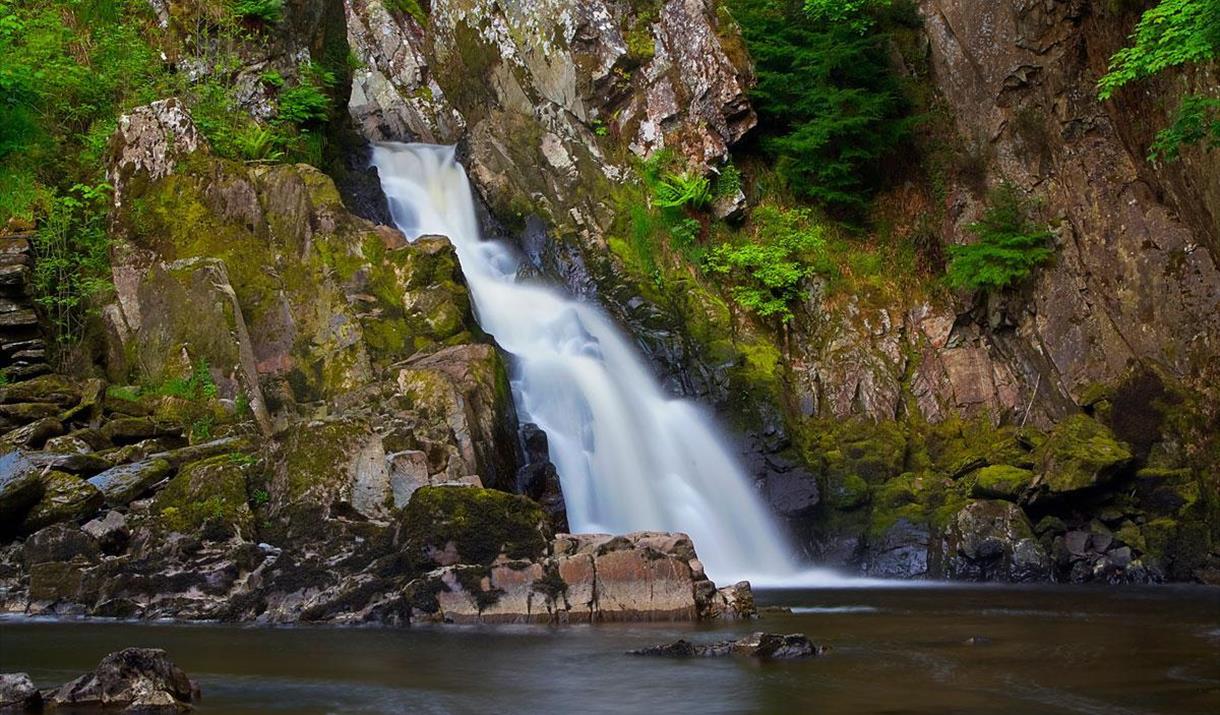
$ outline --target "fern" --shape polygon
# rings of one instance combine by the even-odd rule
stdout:
[[[955,288],[995,291],[1006,289],[1027,279],[1035,269],[1049,261],[1055,253],[1049,244],[1053,234],[1045,228],[1037,228],[1028,219],[1028,209],[1015,186],[1006,183],[993,192],[990,206],[982,220],[971,225],[970,229],[980,240],[974,244],[948,247],[951,259],[946,277],[947,284]]]
[[[666,174],[657,182],[654,188],[654,201],[660,208],[683,208],[689,206],[696,209],[705,207],[709,204],[712,198],[710,181],[706,177],[688,172],[678,174]]]

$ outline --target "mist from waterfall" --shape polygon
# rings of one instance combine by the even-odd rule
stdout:
[[[797,574],[789,549],[747,477],[704,410],[692,402],[667,396],[630,342],[598,307],[576,300],[554,288],[518,280],[520,256],[505,243],[482,240],[469,181],[451,146],[386,143],[374,146],[373,158],[396,225],[411,241],[425,235],[446,235],[454,244],[472,296],[478,322],[514,359],[512,391],[522,422],[534,422],[548,434],[551,458],[560,475],[570,526],[576,532],[680,531],[690,535],[710,577],[722,583],[745,578],[779,583]]]

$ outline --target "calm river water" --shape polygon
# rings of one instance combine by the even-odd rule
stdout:
[[[105,653],[127,646],[161,647],[203,687],[202,714],[291,713],[992,713],[1220,713],[1220,589],[1176,587],[1126,589],[949,587],[927,588],[761,592],[759,603],[792,607],[792,614],[767,614],[759,622],[706,627],[663,624],[551,627],[276,628],[205,625],[0,621],[0,672],[26,671],[42,686],[57,685],[93,667]],[[623,651],[676,639],[716,640],[757,629],[806,633],[816,642],[831,646],[830,654],[809,661],[763,664],[737,659],[673,660],[627,656]]]

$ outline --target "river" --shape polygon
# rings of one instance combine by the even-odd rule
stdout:
[[[60,622],[0,621],[0,672],[27,671],[40,686],[56,685],[92,668],[105,653],[127,646],[161,647],[202,686],[201,714],[586,713],[1084,713],[1095,714],[1220,713],[1220,589],[1201,587],[956,587],[760,591],[759,603],[794,607],[792,614],[766,614],[758,622],[714,625],[672,624],[612,624],[589,626],[412,627],[407,629]],[[736,658],[677,660],[628,656],[624,651],[680,638],[713,641],[757,629],[804,633],[832,650],[825,656],[801,662],[759,663]]]

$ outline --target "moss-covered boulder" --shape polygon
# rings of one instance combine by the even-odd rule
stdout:
[[[502,554],[511,559],[537,559],[544,556],[553,533],[539,504],[524,497],[494,490],[469,487],[440,486],[422,488],[416,491],[399,518],[401,547],[406,557],[419,566],[463,564],[489,565]]]
[[[248,538],[254,536],[253,514],[250,508],[245,470],[250,467],[245,461],[226,454],[188,465],[157,494],[152,510],[161,524],[169,530],[185,533],[191,533],[206,527],[218,526]]]
[[[165,459],[155,458],[118,466],[91,477],[88,481],[102,493],[107,504],[112,507],[123,506],[140,497],[156,484],[169,476],[172,470],[171,464]]]
[[[978,471],[975,482],[971,489],[971,495],[976,498],[993,499],[1002,499],[1014,502],[1018,501],[1031,484],[1034,474],[1029,470],[1007,465],[992,465],[983,468]]]
[[[1132,454],[1126,445],[1118,441],[1110,430],[1099,422],[1085,415],[1074,415],[1060,423],[1035,453],[1040,474],[1035,485],[1046,496],[1057,497],[1104,485],[1111,480],[1132,462]]]
[[[75,476],[60,471],[50,471],[40,476],[43,488],[43,496],[26,514],[18,531],[25,533],[31,533],[50,525],[62,522],[77,521],[96,513],[104,504],[104,498],[101,492],[90,483]]]
[[[0,534],[10,532],[32,506],[37,503],[43,494],[44,486],[39,476],[39,471],[33,462],[29,460],[23,452],[15,451],[0,456]]]

